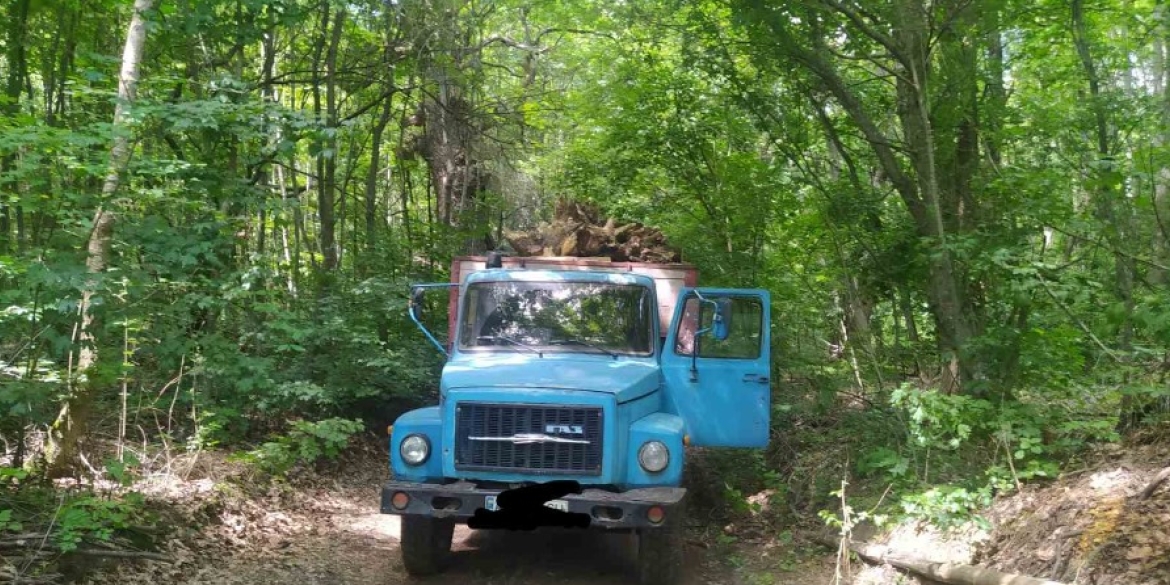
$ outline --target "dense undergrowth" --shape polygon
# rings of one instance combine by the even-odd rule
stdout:
[[[1151,409],[1128,434],[1118,432],[1120,394],[1095,410],[1071,411],[1068,403],[1032,400],[998,402],[939,392],[907,381],[889,392],[871,393],[861,407],[855,397],[827,409],[797,396],[777,405],[772,444],[763,452],[711,451],[701,454],[699,481],[713,481],[715,485],[698,486],[696,495],[723,520],[755,518],[783,533],[795,526],[814,531],[848,532],[865,523],[880,529],[906,522],[921,522],[945,531],[971,523],[988,527],[980,513],[998,497],[1013,495],[1025,486],[1052,482],[1065,472],[1083,470],[1083,457],[1103,447],[1117,447],[1151,439],[1170,419],[1163,408]]]

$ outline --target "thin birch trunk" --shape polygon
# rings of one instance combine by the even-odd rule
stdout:
[[[130,108],[135,100],[140,66],[146,36],[145,15],[152,7],[153,0],[135,0],[132,17],[127,32],[119,78],[118,98],[113,122],[114,134],[110,151],[109,169],[102,186],[101,197],[88,241],[86,267],[90,277],[83,290],[79,309],[80,317],[79,339],[81,346],[77,363],[77,372],[88,377],[73,392],[54,425],[54,434],[59,436],[56,447],[46,452],[49,477],[59,477],[71,471],[78,456],[80,443],[87,431],[89,413],[100,383],[90,371],[98,361],[99,357],[95,336],[96,325],[92,303],[100,285],[99,275],[105,271],[109,260],[109,249],[117,218],[117,205],[114,199],[121,185],[122,176],[129,163],[132,147],[128,125]]]

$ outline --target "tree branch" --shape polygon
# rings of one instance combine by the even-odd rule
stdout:
[[[353,112],[341,118],[339,122],[343,124],[359,117],[380,104],[386,99],[388,99],[401,89],[396,86],[392,86],[385,90],[376,98],[370,102],[360,107]]]
[[[809,49],[799,46],[786,31],[775,31],[786,37],[780,46],[796,61],[803,63],[815,74],[846,111],[862,131],[866,139],[870,143],[879,162],[886,175],[905,201],[912,214],[923,213],[921,201],[914,183],[901,168],[893,151],[889,146],[891,142],[881,131],[865,110],[860,100],[847,86],[833,66]]]
[[[1047,281],[1042,276],[1036,275],[1040,283],[1047,294],[1068,317],[1103,351],[1111,358],[1118,363],[1124,363],[1124,360],[1115,353],[1112,349],[1108,347],[1089,329],[1087,325],[1076,316],[1055,294],[1049,286]]]
[[[502,36],[493,36],[483,41],[475,50],[481,50],[495,43],[503,44],[510,47],[537,54],[543,54],[550,50],[550,47],[543,47],[530,45]]]
[[[1084,235],[1071,233],[1054,225],[1050,225],[1049,228],[1066,236],[1086,241],[1100,248],[1115,254],[1145,265],[1165,271],[1170,271],[1170,267],[1128,253],[1104,242]]]
[[[1149,499],[1161,484],[1170,478],[1170,467],[1166,467],[1159,472],[1142,491],[1139,495],[1139,500],[1142,501]]]
[[[892,37],[876,29],[862,17],[856,9],[837,0],[822,0],[822,2],[845,16],[865,35],[881,45],[900,63],[908,69],[912,68],[910,62]]]

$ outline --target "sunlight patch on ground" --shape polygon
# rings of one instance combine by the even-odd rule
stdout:
[[[357,515],[347,515],[339,518],[335,521],[341,528],[349,532],[380,539],[400,540],[401,522],[400,516],[376,513]]]
[[[396,515],[373,513],[363,514],[343,514],[335,519],[335,524],[341,529],[351,533],[381,539],[399,541],[401,537],[401,517]],[[453,538],[453,549],[458,550],[474,550],[479,548],[467,542],[474,532],[465,525],[456,525]]]
[[[899,525],[890,531],[886,544],[893,555],[910,554],[933,562],[966,564],[972,561],[979,546],[990,538],[990,534],[974,522],[968,522],[959,527],[948,530],[943,530],[922,522],[913,522]]]
[[[477,550],[479,547],[469,542],[475,531],[462,524],[458,524],[455,528],[453,539],[453,550]]]
[[[1095,490],[1106,490],[1110,491],[1130,481],[1131,475],[1124,469],[1116,469],[1097,472],[1091,475],[1089,482],[1091,488]]]

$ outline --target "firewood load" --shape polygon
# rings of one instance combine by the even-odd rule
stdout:
[[[539,226],[530,231],[508,232],[504,236],[518,256],[587,257],[604,257],[617,262],[671,263],[680,261],[680,253],[670,246],[661,231],[638,223],[618,224],[612,217],[602,221],[600,210],[593,205],[560,199],[556,205],[553,221]]]

